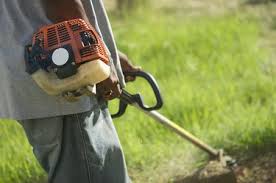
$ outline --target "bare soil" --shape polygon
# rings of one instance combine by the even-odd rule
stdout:
[[[235,173],[237,177],[238,181],[238,183],[276,183],[276,152],[272,153],[267,153],[259,156],[253,159],[248,159],[241,162],[240,161],[240,165],[235,168]]]
[[[173,182],[176,183],[276,183],[276,153],[267,153],[253,158],[241,160],[239,161],[238,165],[232,168],[225,168],[220,164],[215,162],[211,162],[203,168],[188,176],[180,177],[176,177]]]

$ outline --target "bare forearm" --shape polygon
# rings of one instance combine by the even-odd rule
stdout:
[[[87,17],[82,3],[81,0],[43,0],[44,9],[48,18],[55,23],[71,19],[79,18],[83,19],[88,22],[88,18]]]

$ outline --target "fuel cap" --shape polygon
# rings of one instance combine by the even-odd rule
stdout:
[[[52,60],[54,64],[58,66],[62,66],[67,63],[67,62],[69,59],[69,52],[64,48],[59,48],[55,50],[52,55]]]

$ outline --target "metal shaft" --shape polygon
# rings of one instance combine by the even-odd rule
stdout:
[[[156,121],[175,132],[176,133],[183,138],[187,140],[193,144],[209,154],[211,156],[218,157],[220,153],[219,150],[217,150],[207,144],[184,129],[178,125],[161,114],[156,111],[146,111],[142,109],[137,105],[136,104],[132,104],[132,105],[152,118]]]

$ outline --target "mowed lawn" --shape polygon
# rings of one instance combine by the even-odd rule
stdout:
[[[180,16],[167,16],[163,13],[138,15],[121,19],[114,17],[112,21],[119,48],[128,54],[135,64],[141,65],[145,70],[152,73],[156,78],[161,88],[165,103],[164,107],[160,112],[164,114],[201,138],[219,148],[225,148],[231,155],[239,155],[250,152],[259,152],[270,149],[276,142],[276,83],[275,76],[269,67],[269,52],[259,46],[260,36],[260,26],[258,21],[251,16],[241,13],[216,17],[208,17],[200,16],[187,18]],[[124,117],[114,120],[125,152],[130,174],[134,182],[161,182],[187,169],[191,166],[196,166],[205,158],[204,153],[198,151],[164,128],[134,109],[129,108]],[[44,174],[35,161],[22,130],[14,121],[1,120],[0,125],[0,183],[10,183],[37,182]],[[153,102],[150,89],[143,81],[137,80],[136,84],[130,84],[127,89],[132,92],[140,91],[144,95],[147,102]],[[116,103],[111,103],[112,112],[116,110]]]

